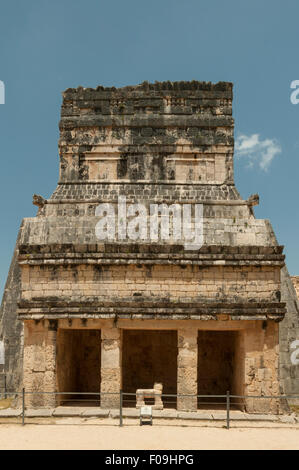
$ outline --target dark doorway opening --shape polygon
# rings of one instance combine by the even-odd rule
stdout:
[[[173,330],[123,330],[123,354],[122,358],[123,388],[124,393],[135,393],[138,388],[148,389],[152,389],[155,382],[163,383],[163,394],[177,394],[177,331]],[[176,397],[162,397],[164,407],[176,408]],[[128,396],[124,395],[124,406],[129,407],[136,407],[136,400],[135,396]],[[152,400],[148,399],[148,404],[152,404]]]
[[[58,401],[61,405],[100,406],[100,395],[88,395],[88,393],[99,393],[100,389],[101,373],[101,334],[100,330],[73,330],[59,329],[57,335],[57,390],[60,392],[78,392],[81,394],[71,395],[58,395]]]
[[[240,333],[237,331],[205,331],[199,330],[198,335],[198,395],[226,395],[228,390],[232,394],[242,394],[242,352],[240,346]],[[198,408],[224,409],[226,405],[226,398],[209,397],[207,398],[198,398]],[[232,403],[233,407],[238,407],[236,403]]]

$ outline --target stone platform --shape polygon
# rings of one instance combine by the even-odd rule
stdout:
[[[98,407],[83,407],[61,406],[60,407],[49,409],[27,409],[24,417],[31,418],[106,418],[119,419],[119,409],[102,409]],[[226,421],[226,412],[223,410],[199,410],[196,412],[181,412],[171,408],[162,410],[153,410],[153,418],[167,420],[207,421]],[[230,410],[230,421],[283,423],[288,424],[294,424],[299,423],[299,416],[294,413],[287,415],[257,414],[251,413],[247,413],[237,410]],[[8,409],[0,410],[0,420],[3,418],[17,418],[22,416],[22,409]],[[139,410],[132,408],[123,408],[123,418],[139,419]]]

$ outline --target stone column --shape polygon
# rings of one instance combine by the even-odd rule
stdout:
[[[32,391],[34,375],[33,372],[33,361],[34,347],[32,339],[32,327],[33,321],[24,321],[24,337],[23,360],[23,386],[26,391]],[[33,399],[32,395],[27,395],[29,396],[25,396],[25,406],[31,408],[32,408],[32,399]],[[21,395],[18,400],[18,405],[22,407],[22,400]]]
[[[39,392],[56,392],[56,339],[57,321],[52,321],[47,324],[45,321],[36,322],[32,321],[24,321],[24,350],[23,373],[23,384],[26,392],[33,392],[34,394],[29,394],[25,396],[25,404],[27,408],[54,407],[56,402],[56,397],[53,395],[45,395]]]
[[[122,340],[121,330],[117,328],[109,328],[101,328],[101,393],[115,393],[115,395],[101,395],[101,408],[119,408],[119,393],[122,384],[121,361],[121,356]]]
[[[197,340],[198,334],[197,329],[180,329],[178,332],[178,347],[177,394],[188,395],[197,395],[197,374],[198,352]],[[177,409],[183,411],[192,411],[197,410],[197,397],[178,397],[177,404]]]
[[[245,388],[244,386],[245,395],[266,396],[272,396],[279,395],[279,324],[273,321],[263,322],[259,321],[254,329],[248,329],[244,331],[245,369]],[[250,413],[271,413],[276,414],[279,410],[279,399],[245,398],[246,411]]]
[[[57,392],[56,362],[56,350],[57,328],[57,321],[51,319],[49,322],[45,340],[45,361],[46,363],[44,379],[44,392]],[[57,402],[57,395],[44,395],[44,403],[45,407],[51,408],[56,406]]]

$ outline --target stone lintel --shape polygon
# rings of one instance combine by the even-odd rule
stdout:
[[[173,305],[167,301],[153,302],[143,299],[136,300],[132,299],[126,302],[122,299],[115,299],[111,302],[97,304],[96,300],[88,302],[57,301],[57,299],[43,299],[32,301],[23,301],[19,303],[19,307],[17,312],[20,318],[53,318],[105,318],[109,317],[136,318],[193,318],[197,318],[203,320],[217,320],[222,319],[229,320],[242,318],[247,319],[265,320],[269,319],[279,321],[283,320],[285,313],[285,303],[281,302],[274,303],[268,302],[262,302],[256,303],[252,302],[240,304],[228,303],[224,302],[216,303],[209,302],[205,303],[192,302],[188,303],[173,303]]]
[[[280,245],[275,246],[247,245],[230,246],[222,245],[203,245],[198,252],[187,252],[183,244],[134,243],[115,243],[81,244],[75,243],[63,244],[59,243],[47,244],[19,244],[19,260],[31,258],[27,255],[34,255],[43,259],[54,254],[60,255],[63,253],[64,257],[80,256],[82,258],[87,256],[91,258],[98,256],[113,258],[143,258],[148,259],[163,258],[164,255],[171,256],[175,259],[218,259],[255,260],[272,259],[267,257],[276,256],[278,260],[284,259],[282,255],[284,246]]]
[[[259,261],[255,260],[234,261],[226,260],[221,261],[215,260],[206,261],[188,260],[183,260],[173,261],[157,259],[158,260],[151,260],[145,259],[138,260],[134,259],[130,260],[112,259],[100,259],[96,260],[92,258],[84,258],[84,264],[89,265],[125,265],[134,264],[141,265],[163,265],[169,266],[169,264],[187,266],[187,265],[207,267],[208,266],[220,266],[218,265],[227,266],[267,266],[284,267],[284,261],[271,261],[263,260]],[[18,262],[20,265],[39,266],[54,266],[82,265],[82,259],[66,259],[65,257],[60,259],[48,259],[34,260],[30,259]]]

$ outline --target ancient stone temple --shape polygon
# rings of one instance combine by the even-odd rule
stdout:
[[[286,381],[281,381],[279,330],[281,323],[285,349],[289,336],[296,335],[298,320],[290,278],[284,266],[283,247],[278,245],[269,221],[255,219],[253,208],[258,202],[257,194],[243,200],[234,185],[233,160],[234,143],[232,109],[232,84],[224,82],[214,84],[202,82],[163,82],[122,88],[68,89],[63,94],[59,141],[60,175],[58,186],[49,200],[34,195],[34,202],[38,207],[37,217],[23,219],[2,306],[2,336],[6,342],[7,371],[15,370],[10,379],[11,387],[24,385],[27,391],[103,393],[100,399],[102,408],[118,407],[120,390],[135,393],[137,389],[152,389],[155,382],[163,385],[163,393],[184,395],[209,394],[276,395],[283,391],[296,394],[297,371],[286,356],[282,360]],[[245,405],[248,411],[276,411],[276,400],[248,400]],[[28,406],[55,406],[63,397],[33,395],[27,399]],[[199,406],[196,397],[181,396],[172,405],[181,410],[195,410]],[[284,291],[281,285],[281,268],[284,272]]]

